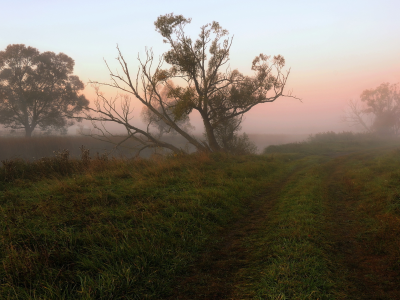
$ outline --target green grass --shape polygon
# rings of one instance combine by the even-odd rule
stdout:
[[[249,265],[246,269],[242,271],[241,278],[249,278],[239,285],[239,294],[244,294],[253,299],[338,299],[340,280],[332,270],[333,265],[326,251],[328,242],[326,239],[324,229],[325,219],[324,215],[325,203],[323,186],[324,176],[319,167],[315,168],[325,160],[316,156],[306,158],[306,167],[293,174],[281,192],[274,209],[265,221],[264,230],[247,238],[247,243],[251,249],[253,264]]]
[[[186,157],[172,157],[156,160],[130,160],[93,161],[86,168],[79,170],[84,164],[78,161],[68,161],[68,175],[53,170],[49,175],[39,173],[32,177],[27,176],[22,167],[3,183],[0,193],[0,236],[1,240],[0,257],[2,264],[0,271],[0,298],[45,299],[142,299],[149,298],[156,299],[167,295],[171,290],[174,278],[183,272],[186,266],[193,262],[196,256],[211,239],[213,233],[246,212],[246,204],[262,189],[265,181],[277,180],[287,170],[281,166],[291,156],[283,155],[272,158],[266,156],[236,157],[200,154]],[[33,167],[27,164],[25,170]]]
[[[359,237],[364,243],[368,244],[369,249],[376,255],[386,255],[393,269],[400,270],[400,241],[398,238],[400,232],[400,153],[399,148],[387,148],[385,149],[372,151],[359,155],[355,156],[353,160],[344,167],[348,184],[348,190],[355,196],[355,212],[359,220],[362,228],[359,233]]]
[[[316,136],[304,143],[271,147],[262,155],[240,156],[196,154],[176,157],[125,160],[100,157],[90,159],[83,154],[80,160],[70,159],[63,151],[53,157],[30,163],[22,160],[6,161],[0,171],[0,299],[161,299],[171,297],[176,287],[204,252],[221,242],[221,234],[228,231],[235,221],[252,217],[251,210],[269,205],[256,230],[241,240],[239,249],[245,249],[246,256],[241,267],[231,277],[234,299],[364,299],[373,295],[382,299],[397,299],[396,288],[399,283],[396,274],[400,274],[400,154],[398,141],[374,140],[370,137],[328,133]],[[346,256],[338,245],[343,233],[345,242],[355,243],[356,254],[368,262],[369,266],[360,265],[360,275],[346,263]],[[369,270],[377,267],[375,274]]]
[[[394,138],[380,137],[372,134],[345,132],[340,133],[330,132],[326,132],[308,136],[310,137],[307,140],[302,142],[284,144],[282,145],[272,145],[264,149],[263,154],[278,153],[295,153],[305,155],[337,155],[342,153],[346,153],[362,151],[364,149],[378,148],[386,145],[397,145],[398,141]]]

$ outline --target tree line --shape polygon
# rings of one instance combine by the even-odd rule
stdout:
[[[199,36],[195,39],[185,34],[185,28],[192,20],[172,13],[157,17],[154,26],[170,49],[157,61],[152,50],[147,48],[145,58],[138,57],[139,69],[131,71],[120,49],[117,47],[120,71],[114,73],[106,62],[111,77],[111,83],[90,81],[95,87],[97,98],[91,105],[82,93],[84,85],[77,75],[73,75],[74,60],[63,53],[46,52],[40,53],[38,49],[20,44],[9,45],[4,51],[0,51],[0,124],[13,129],[24,129],[28,138],[34,129],[56,130],[62,133],[76,121],[89,120],[102,134],[96,138],[109,140],[108,123],[120,124],[126,129],[127,139],[134,139],[140,146],[138,151],[148,148],[166,148],[176,153],[185,151],[162,139],[164,133],[179,134],[199,151],[242,153],[254,152],[254,147],[245,134],[239,134],[244,115],[259,104],[273,102],[282,96],[300,99],[284,91],[291,69],[284,71],[285,59],[282,55],[271,56],[260,53],[251,63],[252,76],[248,76],[229,66],[230,54],[233,38],[217,21],[201,26]],[[361,96],[361,103],[353,101],[349,103],[350,111],[345,120],[361,126],[366,130],[398,135],[400,124],[400,94],[396,85],[383,84],[376,89],[364,91]],[[190,114],[195,111],[200,115],[204,126],[204,135],[201,139],[191,134]],[[146,124],[132,121],[132,105],[135,101],[143,104],[142,117]],[[111,86],[120,92],[116,98],[107,98],[100,90],[101,86]],[[368,123],[364,118],[372,115],[373,123]]]

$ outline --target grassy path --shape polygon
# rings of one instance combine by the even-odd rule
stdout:
[[[237,287],[237,299],[337,299],[340,291],[336,289],[338,279],[333,271],[334,269],[332,262],[325,251],[329,242],[326,238],[323,226],[325,222],[325,203],[322,194],[325,175],[321,170],[321,166],[327,158],[317,157],[308,157],[306,166],[297,172],[281,191],[274,210],[265,222],[264,229],[257,234],[249,237],[245,240],[253,250],[251,267],[241,272],[242,281]]]
[[[171,157],[160,160],[107,161],[95,160],[87,163],[56,158],[33,164],[18,162],[0,169],[0,299],[324,299],[400,299],[400,151],[393,147],[375,149],[346,149],[333,155],[306,153],[233,157],[220,154]]]
[[[290,182],[296,178],[297,174],[304,166],[304,162],[299,164],[294,164],[290,170],[281,178],[277,181],[273,181],[266,185],[263,193],[249,203],[249,208],[248,213],[224,230],[223,230],[215,237],[216,243],[210,244],[208,248],[195,263],[189,271],[187,276],[182,280],[178,280],[178,284],[175,287],[175,294],[168,299],[232,299],[238,297],[234,290],[236,285],[240,279],[238,276],[241,270],[249,267],[252,262],[249,248],[245,245],[244,241],[247,237],[258,233],[265,225],[265,221],[269,216],[274,207],[279,196],[280,191]]]
[[[324,252],[325,246],[323,229],[324,219],[323,213],[324,207],[321,195],[321,174],[314,168],[327,159],[319,157],[309,157],[300,161],[295,169],[290,173],[278,184],[271,185],[259,199],[258,206],[222,234],[221,241],[202,257],[192,269],[188,277],[181,281],[176,288],[177,292],[169,299],[323,299],[336,299],[334,287],[335,278],[330,269],[331,265]]]
[[[386,230],[390,230],[390,237],[400,237],[400,226],[388,229],[388,224],[382,224],[385,220],[379,219],[385,209],[385,205],[378,205],[370,200],[385,192],[378,182],[374,183],[372,178],[365,177],[367,173],[378,176],[388,176],[384,171],[377,175],[374,162],[377,158],[383,170],[381,158],[386,151],[365,151],[331,156],[312,156],[304,158],[300,164],[278,184],[269,187],[249,213],[226,230],[218,237],[219,241],[197,261],[186,278],[180,281],[176,287],[176,293],[168,299],[400,299],[399,253],[394,249],[398,243],[394,245],[388,238]],[[365,167],[365,161],[371,161],[370,166]]]

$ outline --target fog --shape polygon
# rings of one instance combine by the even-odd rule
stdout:
[[[137,155],[138,144],[131,140],[128,141],[116,149],[114,145],[124,138],[119,136],[111,138],[112,143],[106,142],[90,137],[76,135],[58,136],[34,136],[28,139],[20,135],[13,135],[6,135],[0,136],[0,160],[21,159],[29,161],[39,160],[44,157],[53,157],[64,150],[68,150],[70,157],[79,159],[81,155],[81,148],[83,145],[85,149],[89,149],[91,157],[99,155],[106,154],[110,157],[123,158],[131,158]],[[250,134],[249,138],[257,147],[259,154],[268,146],[273,145],[277,145],[294,142],[300,142],[307,139],[309,135],[299,134],[283,134],[279,135],[275,134]],[[176,135],[165,135],[162,139],[192,153],[196,149],[181,137]],[[165,154],[169,152],[161,149],[154,150],[148,149],[141,152],[140,156],[146,158],[150,157],[154,153]],[[201,136],[195,136],[201,139]]]
[[[111,83],[105,59],[112,71],[118,72],[120,67],[115,59],[118,45],[125,57],[132,73],[136,74],[138,66],[137,57],[143,55],[146,47],[151,47],[157,58],[169,49],[154,28],[154,22],[158,16],[172,12],[193,19],[187,27],[188,36],[197,37],[201,26],[215,20],[234,37],[230,54],[229,69],[237,69],[245,75],[252,75],[251,63],[255,56],[264,53],[270,55],[284,55],[286,62],[285,71],[291,71],[285,89],[302,100],[280,97],[275,102],[257,105],[246,114],[240,132],[246,132],[261,150],[268,145],[302,140],[310,134],[321,132],[359,130],[342,121],[349,100],[358,98],[362,91],[376,87],[384,82],[395,83],[400,82],[400,40],[396,38],[400,29],[397,13],[400,7],[400,3],[393,1],[340,1],[332,2],[308,1],[304,3],[293,1],[271,3],[256,1],[241,2],[237,1],[203,1],[201,6],[195,3],[179,1],[152,1],[138,4],[118,0],[112,5],[92,1],[63,3],[31,2],[8,2],[3,9],[8,12],[0,21],[3,36],[0,40],[0,50],[5,49],[9,44],[20,43],[37,48],[41,51],[63,52],[75,60],[74,73],[87,85],[83,93],[92,104],[96,98],[93,87],[88,82],[95,81]],[[142,105],[132,98],[133,115],[132,122],[142,128],[146,126],[140,116]],[[192,134],[201,136],[204,130],[200,116],[192,112],[190,119],[193,126]],[[106,129],[115,134],[126,134],[124,128],[114,124],[107,124]],[[105,97],[115,97],[117,91],[109,87],[103,87]],[[34,157],[33,153],[21,154],[10,149],[9,153],[15,156]],[[77,126],[68,129],[68,135],[75,135]],[[92,124],[85,120],[82,125],[92,128]]]

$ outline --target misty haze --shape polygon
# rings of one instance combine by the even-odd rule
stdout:
[[[400,299],[400,40],[399,3],[391,1],[281,2],[204,1],[200,3],[179,1],[123,2],[95,2],[91,0],[56,3],[24,0],[6,3],[2,6],[0,55],[0,299],[364,299]]]

